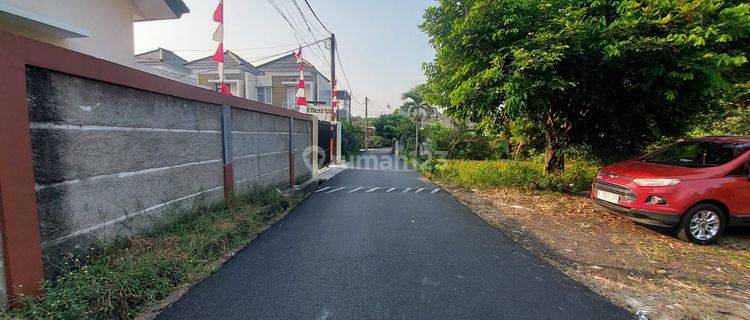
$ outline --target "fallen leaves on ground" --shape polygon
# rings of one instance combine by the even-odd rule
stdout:
[[[672,237],[668,229],[643,226],[626,219],[609,214],[592,203],[587,197],[547,192],[530,192],[511,189],[467,190],[448,187],[449,191],[484,219],[533,252],[559,267],[562,271],[619,304],[650,319],[750,319],[750,229],[729,229],[715,246],[700,246],[684,242]]]

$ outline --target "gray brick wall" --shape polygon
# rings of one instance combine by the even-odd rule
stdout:
[[[88,248],[94,239],[106,239],[146,232],[154,221],[174,207],[191,207],[197,201],[220,201],[223,196],[222,125],[222,106],[177,98],[30,67],[27,71],[27,87],[37,201],[46,273],[55,274],[55,262],[80,248]],[[288,184],[289,170],[289,117],[232,108],[232,132],[234,179],[239,187],[254,185],[273,186]],[[296,119],[292,134],[296,176],[301,180],[310,179],[310,166],[304,164],[303,152],[311,143],[310,122]]]

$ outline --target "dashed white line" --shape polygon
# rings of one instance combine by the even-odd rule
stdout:
[[[403,190],[402,193],[406,193],[412,189],[413,188],[407,188]]]
[[[436,193],[440,191],[440,188],[437,188],[433,190],[429,193],[433,194]]]
[[[388,193],[396,189],[397,188],[389,188],[386,192]]]
[[[359,190],[363,189],[363,187],[358,187],[348,192],[349,193],[353,193]]]
[[[415,193],[419,193],[425,190],[425,188],[420,188],[416,190]]]
[[[325,192],[328,194],[332,193],[345,189],[345,187],[341,187]]]
[[[321,192],[326,190],[330,188],[331,187],[325,187],[321,188],[315,191],[315,193]]]
[[[372,188],[365,192],[369,193],[373,192],[381,188],[377,187],[373,187],[375,188]]]

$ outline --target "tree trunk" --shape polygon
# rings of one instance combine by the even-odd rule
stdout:
[[[523,139],[522,141],[520,141],[516,148],[515,154],[514,156],[514,160],[517,161],[520,159],[520,156],[524,146],[525,144]]]
[[[562,144],[559,137],[555,132],[552,119],[549,116],[545,132],[546,143],[545,156],[545,163],[544,172],[545,174],[560,173],[564,171],[565,162]]]
[[[548,143],[546,147],[545,156],[545,163],[544,172],[545,174],[558,173],[563,172],[565,164],[565,160],[564,155],[561,150],[553,146]]]

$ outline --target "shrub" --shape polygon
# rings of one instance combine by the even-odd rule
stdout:
[[[363,136],[363,130],[361,127],[357,126],[347,123],[342,123],[342,153],[344,157],[349,157],[355,155],[364,147]]]
[[[480,135],[464,135],[462,139],[448,152],[448,157],[452,159],[483,160],[491,159],[495,158],[495,151],[490,143],[490,138]]]
[[[428,148],[432,151],[449,151],[460,138],[460,134],[458,131],[446,126],[440,122],[436,122],[426,126],[423,130],[423,134],[429,142]]]
[[[371,136],[370,147],[374,148],[378,148],[389,147],[392,145],[392,141],[377,135]]]
[[[591,182],[597,171],[598,167],[588,163],[577,161],[570,161],[564,173],[544,175],[543,166],[541,162],[532,162],[501,160],[487,161],[455,160],[430,160],[425,162],[420,166],[420,170],[429,177],[445,183],[465,188],[472,188],[483,189],[499,187],[510,187],[525,190],[539,190],[565,192],[581,192],[589,190]]]

